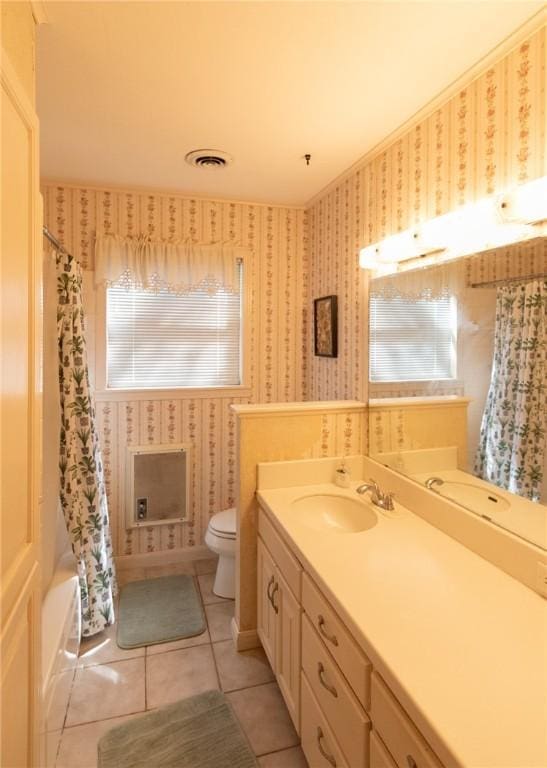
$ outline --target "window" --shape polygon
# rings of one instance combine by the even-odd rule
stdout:
[[[370,382],[437,380],[456,378],[456,369],[457,304],[455,298],[446,296],[434,299],[387,298],[376,296],[370,299]]]
[[[118,286],[107,287],[107,387],[112,388],[143,389],[154,388],[205,387],[237,386],[241,384],[242,351],[241,336],[241,291],[243,267],[239,264],[239,294],[221,290],[211,294],[201,287],[179,295],[163,290],[156,292]]]

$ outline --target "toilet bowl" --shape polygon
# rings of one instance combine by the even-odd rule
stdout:
[[[211,517],[205,537],[205,543],[219,558],[213,587],[213,591],[217,596],[231,599],[235,598],[235,565],[236,543],[236,508],[231,508],[217,513]]]

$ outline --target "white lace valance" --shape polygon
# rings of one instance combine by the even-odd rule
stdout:
[[[154,241],[145,236],[133,237],[124,237],[116,235],[99,235],[96,240],[95,253],[95,284],[119,285],[157,291],[165,289],[175,293],[183,293],[201,288],[213,293],[223,289],[231,293],[239,293],[240,287],[238,263],[249,253],[246,248],[226,244],[202,245]]]
[[[370,296],[380,298],[399,298],[411,301],[440,299],[445,296],[457,295],[464,288],[466,281],[466,259],[459,260],[436,266],[399,272],[395,274],[373,279],[370,284]]]

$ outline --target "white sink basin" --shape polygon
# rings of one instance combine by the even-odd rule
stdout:
[[[377,523],[377,515],[363,502],[335,494],[311,494],[292,501],[291,507],[302,522],[317,531],[340,533],[352,533],[361,532],[371,528]]]

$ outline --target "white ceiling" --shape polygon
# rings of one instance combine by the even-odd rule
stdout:
[[[543,2],[324,2],[320,0],[301,2],[46,2],[49,24],[39,27],[37,57],[42,177],[93,184],[168,189],[201,196],[272,203],[303,204],[493,48],[543,6]],[[187,151],[205,147],[224,150],[234,156],[233,166],[220,170],[193,169],[183,161]],[[302,157],[306,152],[313,156],[309,168]]]

